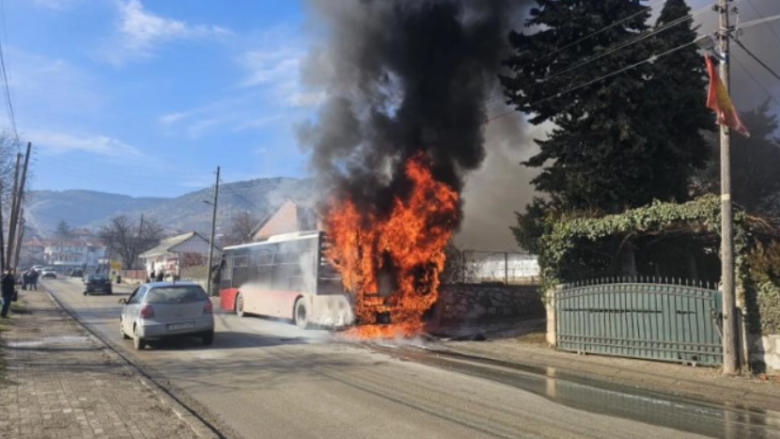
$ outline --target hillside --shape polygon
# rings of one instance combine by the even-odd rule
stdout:
[[[82,190],[50,191],[34,191],[25,206],[27,225],[43,235],[50,235],[60,220],[64,220],[72,227],[86,227],[96,230],[112,216],[123,213],[135,218],[142,214],[156,218],[164,225],[169,233],[193,230],[204,232],[209,231],[212,209],[203,200],[213,200],[213,189],[205,189],[188,193],[175,198],[136,198],[124,195]],[[232,216],[246,210],[260,219],[270,213],[288,198],[299,200],[310,198],[313,187],[312,181],[287,178],[266,178],[225,184],[221,185],[218,215],[218,230],[226,228]]]

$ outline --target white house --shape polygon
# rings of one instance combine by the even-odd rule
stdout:
[[[46,264],[54,267],[63,269],[72,268],[83,268],[90,269],[98,266],[99,260],[105,258],[106,252],[106,248],[103,244],[96,241],[78,240],[52,240],[44,243],[43,254],[43,258]]]
[[[172,275],[181,276],[181,268],[206,265],[209,251],[209,240],[196,232],[189,232],[179,235],[164,239],[155,247],[141,254],[140,258],[144,262],[146,271],[158,273],[162,270],[166,276]],[[221,250],[215,246],[213,255],[215,263],[221,259]]]

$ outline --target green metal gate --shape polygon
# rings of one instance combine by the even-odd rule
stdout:
[[[559,349],[569,351],[668,361],[714,365],[722,364],[722,349],[720,325],[721,306],[719,292],[711,287],[689,284],[667,283],[611,282],[566,285],[555,295],[556,327],[556,342]]]

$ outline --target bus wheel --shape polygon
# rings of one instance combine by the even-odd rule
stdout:
[[[299,327],[303,329],[307,329],[309,325],[308,316],[308,312],[306,304],[303,299],[298,299],[295,304],[294,311],[294,316],[295,324]]]
[[[236,298],[235,305],[235,311],[238,317],[244,317],[245,313],[244,312],[244,303],[242,295],[239,293]]]

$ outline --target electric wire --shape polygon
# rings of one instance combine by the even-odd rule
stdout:
[[[536,101],[527,105],[529,108],[539,104],[562,96],[619,74],[649,62],[653,62],[657,59],[675,52],[695,44],[695,40],[691,42],[681,45],[657,55],[653,55],[644,60],[638,62],[627,66],[592,80],[547,97]],[[513,108],[512,110],[496,115],[487,119],[487,122],[516,112]]]
[[[776,72],[768,65],[762,60],[743,44],[740,40],[736,38],[732,35],[730,36],[740,48],[742,48],[745,52],[747,54],[763,67],[771,74],[780,81],[780,75]]]
[[[586,59],[575,64],[547,75],[538,82],[529,87],[532,88],[545,83],[554,78],[585,66],[593,62],[616,53],[624,49],[674,27],[692,20],[697,16],[709,11],[714,4],[698,9],[684,16],[667,23],[660,27],[643,33],[628,41],[621,42],[609,48],[604,52]],[[488,99],[484,102],[488,103],[498,99],[507,97],[502,93]],[[540,58],[545,60],[545,57]]]

